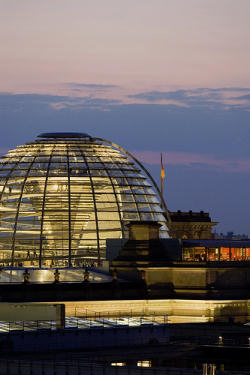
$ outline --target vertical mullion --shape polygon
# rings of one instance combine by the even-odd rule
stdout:
[[[1,193],[0,194],[0,201],[1,199],[3,194],[10,178],[12,174],[12,173],[21,161],[21,159],[25,156],[23,155],[18,157],[20,158],[19,159],[15,164],[10,170],[8,175],[3,186],[3,189]]]
[[[26,174],[22,183],[20,194],[18,202],[17,209],[13,231],[12,238],[12,248],[11,263],[12,268],[13,266],[14,261],[15,243],[15,239],[17,227],[17,222],[18,220],[20,207],[24,189],[29,173],[37,157],[37,156],[38,155],[34,156],[32,162],[31,162],[29,167],[27,170]],[[40,148],[37,152],[38,153],[40,152]]]
[[[137,214],[139,215],[140,221],[141,219],[141,214],[138,207],[138,203],[135,198],[135,195],[132,189],[131,190],[131,185],[129,184],[128,179],[126,175],[122,169],[120,167],[119,171],[120,170],[123,176],[127,183],[127,185],[131,192],[131,194],[133,197],[137,212]],[[118,164],[123,164],[119,162]]]
[[[68,228],[68,234],[69,256],[68,264],[70,268],[72,266],[71,249],[71,190],[70,186],[71,187],[70,183],[71,183],[70,175],[71,173],[69,159],[69,146],[67,143],[67,166],[68,184],[68,221],[69,219]]]
[[[39,260],[39,266],[41,269],[42,265],[42,256],[43,240],[42,235],[43,237],[44,216],[45,203],[47,188],[48,180],[50,169],[51,162],[53,153],[55,148],[55,144],[53,149],[54,150],[52,150],[49,158],[47,170],[45,179],[43,195],[42,211],[41,216],[41,220],[40,237],[40,241]]]
[[[102,160],[99,155],[96,155],[102,165],[108,176],[114,193],[117,206],[120,222],[122,234],[123,238],[124,236],[124,228],[121,216],[121,212],[119,204],[119,202],[115,188],[113,181],[108,168],[107,168],[105,164]]]
[[[94,186],[93,181],[88,163],[85,155],[80,146],[79,149],[79,150],[84,161],[88,172],[91,188],[93,200],[94,210],[96,226],[97,240],[98,258],[98,263],[100,266],[100,248],[99,233],[99,229],[98,220],[96,203]]]
[[[138,160],[129,152],[123,148],[113,142],[111,142],[107,140],[100,138],[96,138],[96,137],[92,139],[95,141],[99,141],[104,142],[116,148],[127,155],[128,157],[132,159],[149,178],[153,185],[155,189],[159,196],[161,203],[163,206],[164,207],[167,220],[168,221],[171,223],[171,218],[165,202],[163,197],[159,190],[158,186],[155,181],[151,175],[139,160]],[[164,216],[164,210],[162,213],[163,213]]]

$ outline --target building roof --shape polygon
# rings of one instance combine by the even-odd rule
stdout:
[[[209,213],[203,211],[197,212],[193,212],[192,210],[185,212],[179,210],[175,212],[170,212],[171,221],[174,222],[211,222],[211,217],[210,219]]]
[[[38,135],[38,138],[66,138],[70,139],[75,138],[90,138],[92,137],[85,133],[67,132],[51,132],[47,133],[40,133],[42,134]]]
[[[246,248],[244,247],[250,248],[250,239],[242,240],[238,240],[218,239],[198,240],[192,240],[194,239],[186,240],[188,239],[183,239],[182,241],[183,247],[207,247],[214,248],[223,247],[242,248]]]

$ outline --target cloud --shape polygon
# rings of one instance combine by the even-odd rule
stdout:
[[[219,91],[228,92],[226,91],[232,92],[236,91],[237,92],[249,92],[250,90],[250,88],[233,87],[227,87],[229,88],[217,88],[213,89],[209,88],[208,90],[212,91],[221,92]]]
[[[93,83],[83,83],[71,82],[67,82],[63,84],[68,86],[75,87],[85,87],[89,89],[108,89],[116,87],[119,87],[116,85],[108,85]]]
[[[249,156],[250,128],[249,130],[250,113],[248,108],[234,105],[225,110],[224,106],[207,107],[190,105],[185,107],[180,107],[176,105],[152,103],[132,103],[126,104],[114,97],[107,98],[89,95],[80,97],[61,95],[17,94],[1,94],[0,99],[0,115],[3,126],[0,146],[5,147],[7,138],[10,145],[20,143],[20,139],[26,142],[27,136],[33,136],[44,131],[66,131],[70,128],[75,131],[82,131],[82,126],[86,127],[85,131],[94,136],[101,136],[113,140],[119,144],[131,149],[161,150],[175,151],[180,150],[184,152],[209,153],[218,157],[227,158],[233,157],[240,158]],[[200,89],[201,93],[206,89]]]
[[[107,107],[114,105],[121,104],[120,100],[110,99],[97,98],[93,98],[88,96],[89,97],[79,98],[71,98],[71,100],[63,100],[56,102],[50,103],[51,107],[57,110],[65,109],[80,110],[86,107],[89,109],[93,109],[106,110],[110,109]]]
[[[199,106],[200,107],[227,108],[236,104],[232,100],[245,99],[250,98],[250,89],[246,88],[219,88],[215,89],[207,88],[196,88],[198,89],[188,90],[184,89],[173,91],[155,91],[143,92],[128,96],[130,98],[144,102],[162,104],[173,104],[191,107],[191,106],[195,107]],[[248,92],[249,94],[242,96],[243,95],[238,96],[235,94],[239,94],[243,92]],[[236,96],[229,96],[233,94]]]
[[[117,106],[118,104],[131,105],[159,105],[167,107],[171,110],[180,107],[186,108],[216,110],[240,109],[250,110],[250,103],[247,102],[250,98],[250,89],[244,88],[198,88],[190,90],[183,89],[172,91],[153,91],[141,92],[131,95],[126,92],[117,86],[112,85],[75,83],[64,83],[63,85],[69,89],[61,90],[61,94],[56,95],[52,94],[28,93],[23,94],[9,93],[0,93],[0,105],[8,107],[14,105],[18,111],[25,105],[39,106],[50,106],[55,110],[61,110],[67,108],[74,110],[78,110],[84,107],[95,108],[105,111],[110,110],[109,106]]]
[[[250,100],[250,94],[246,94],[248,95],[237,96],[239,97],[234,97],[234,99],[239,100]]]
[[[58,102],[64,100],[70,100],[70,101],[74,99],[67,96],[54,95],[38,94],[34,93],[28,94],[24,94],[4,93],[0,93],[0,97],[1,103],[7,102],[10,103],[10,102],[15,103],[27,103],[25,102],[33,103],[37,102],[41,103],[41,102],[45,103]]]
[[[189,167],[202,168],[205,166],[207,167],[211,167],[217,170],[223,170],[223,172],[236,172],[241,173],[250,172],[250,158],[240,159],[219,159],[211,154],[188,153],[186,152],[163,152],[162,155],[166,166],[171,165],[175,166],[180,165]],[[132,151],[131,153],[139,160],[148,164],[153,165],[160,165],[160,153],[153,151]]]
[[[206,89],[198,89],[194,90],[187,90],[165,91],[166,92],[160,91],[155,91],[140,93],[133,95],[128,96],[131,98],[142,100],[148,102],[165,104],[169,103],[173,103],[185,106],[206,106],[210,105],[217,106],[221,104],[217,101],[221,99],[221,94],[216,92],[210,92]]]
[[[72,109],[78,110],[84,107],[100,109],[106,110],[108,106],[120,104],[120,100],[113,99],[97,98],[91,96],[79,97],[74,97],[58,95],[31,94],[12,94],[0,93],[0,109],[4,111],[8,110],[17,111],[25,110],[29,106],[31,112],[35,107],[41,109],[45,107],[50,107],[56,110],[68,109]]]
[[[72,90],[77,91],[87,90],[96,91],[100,91],[112,89],[120,87],[116,85],[102,84],[91,84],[72,82],[66,82],[68,83],[63,83],[62,86],[64,86]]]

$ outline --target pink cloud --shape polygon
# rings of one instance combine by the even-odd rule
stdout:
[[[213,167],[218,170],[223,169],[224,172],[250,172],[250,158],[240,159],[218,159],[211,154],[188,153],[186,152],[162,152],[163,157],[164,165],[181,165],[185,166],[194,167],[198,165],[204,166]],[[139,160],[146,163],[153,165],[160,165],[160,153],[153,151],[132,151],[131,153]]]

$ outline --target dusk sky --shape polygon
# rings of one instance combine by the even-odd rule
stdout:
[[[0,38],[1,52],[0,67],[0,153],[36,138],[39,133],[49,131],[79,131],[111,140],[130,151],[146,166],[158,182],[160,174],[160,152],[162,152],[166,171],[165,190],[166,203],[170,210],[209,211],[213,220],[218,221],[217,232],[233,231],[250,235],[250,206],[249,201],[250,179],[250,28],[249,24],[250,0],[66,0],[0,0]]]

